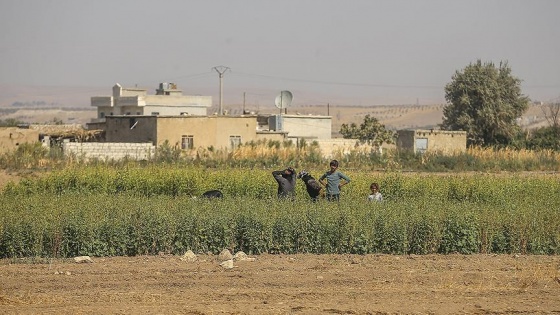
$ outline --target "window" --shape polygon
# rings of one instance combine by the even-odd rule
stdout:
[[[160,115],[159,114],[159,112],[152,112],[151,115],[156,116]]]
[[[194,137],[191,135],[184,135],[182,136],[181,145],[181,149],[185,150],[188,149],[193,149],[194,147]]]
[[[100,117],[98,118],[104,118],[105,117],[105,113],[104,112],[100,112]]]
[[[232,149],[234,149],[238,147],[241,143],[241,136],[230,136],[230,145]]]
[[[416,141],[416,152],[421,154],[425,153],[428,147],[428,139],[426,138],[417,138]]]

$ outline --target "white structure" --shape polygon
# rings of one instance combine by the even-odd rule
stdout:
[[[181,90],[178,90],[176,84],[172,83],[160,83],[155,95],[148,95],[147,89],[131,88],[123,88],[118,82],[113,88],[113,96],[97,96],[91,97],[91,106],[97,107],[97,117],[96,122],[103,122],[106,116],[121,115],[198,115],[207,116],[207,110],[212,104],[212,96],[197,96],[183,95]]]
[[[272,131],[281,131],[287,133],[287,138],[316,139],[331,139],[332,127],[332,116],[305,115],[272,115],[268,117],[268,125],[259,126],[263,129],[267,128]]]

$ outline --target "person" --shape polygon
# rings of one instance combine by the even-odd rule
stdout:
[[[295,197],[296,175],[296,171],[291,167],[289,167],[284,170],[273,171],[272,174],[274,178],[278,184],[278,198],[290,198],[293,200]]]
[[[339,201],[340,195],[340,191],[341,187],[346,185],[350,183],[351,179],[342,172],[338,171],[339,163],[337,160],[332,160],[329,164],[330,170],[326,172],[319,178],[319,182],[326,187],[326,197],[328,201]]]
[[[371,194],[368,196],[368,200],[371,201],[376,201],[378,202],[383,201],[383,197],[379,190],[379,186],[377,182],[376,184],[375,182],[370,185]]]

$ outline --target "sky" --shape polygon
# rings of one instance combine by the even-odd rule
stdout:
[[[554,0],[202,0],[94,0],[0,0],[0,86],[91,87],[93,95],[110,95],[113,84],[146,88],[152,94],[161,82],[174,82],[187,95],[212,95],[215,103],[219,100],[220,82],[218,70],[222,73],[223,103],[256,102],[273,104],[275,97],[283,90],[292,91],[294,104],[372,105],[387,104],[431,104],[444,102],[444,86],[452,80],[454,73],[477,61],[500,63],[507,60],[513,75],[522,80],[522,92],[536,102],[556,100],[560,97],[560,1]]]

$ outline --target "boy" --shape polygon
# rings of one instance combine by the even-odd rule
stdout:
[[[326,187],[326,197],[328,201],[339,201],[341,187],[351,182],[350,178],[343,173],[337,170],[339,165],[338,160],[332,160],[329,165],[330,165],[330,170],[326,172],[320,177],[319,181],[322,185]]]

